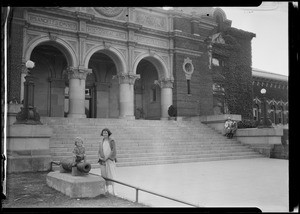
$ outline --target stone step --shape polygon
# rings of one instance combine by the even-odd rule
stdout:
[[[173,155],[196,154],[202,154],[221,153],[225,153],[246,152],[253,151],[252,149],[240,147],[241,148],[234,148],[228,147],[230,148],[219,149],[215,148],[202,150],[192,150],[194,151],[188,150],[181,150],[176,148],[172,149],[156,150],[158,149],[148,150],[128,150],[126,151],[122,150],[118,150],[118,157],[130,157],[134,156],[141,157],[139,156],[164,155],[168,154]],[[51,150],[51,154],[53,157],[58,156],[62,157],[65,156],[71,156],[72,153],[69,151],[55,151]],[[87,157],[97,155],[97,151],[87,151],[86,153]]]
[[[226,160],[247,159],[258,158],[263,158],[265,157],[257,153],[253,154],[246,155],[242,154],[242,155],[237,154],[229,156],[222,156],[195,158],[179,159],[159,160],[153,160],[155,159],[145,161],[141,161],[133,160],[125,162],[122,162],[118,161],[117,163],[117,167],[139,166],[142,165],[149,165],[168,164],[182,163],[201,162],[215,161]],[[93,169],[100,168],[99,164],[94,162],[92,163],[90,162]],[[59,170],[59,166],[53,165],[53,170]]]
[[[99,143],[102,139],[100,132],[103,128],[108,127],[113,133],[113,137],[117,144],[117,150],[118,166],[122,166],[156,164],[204,161],[226,159],[248,158],[261,157],[263,156],[255,152],[247,146],[241,144],[234,139],[228,139],[206,125],[193,121],[163,121],[104,119],[91,119],[87,118],[83,119],[73,118],[43,118],[53,129],[54,133],[50,140],[50,148],[53,160],[60,160],[72,157],[72,153],[74,146],[74,138],[78,136],[83,137],[88,161],[97,165]]]
[[[181,155],[173,154],[167,154],[169,153],[161,154],[146,154],[143,156],[139,156],[131,155],[130,157],[126,157],[118,156],[118,162],[122,163],[125,162],[130,162],[133,160],[140,162],[144,162],[145,161],[154,159],[158,161],[159,160],[164,160],[181,159],[185,159],[204,158],[217,157],[222,156],[220,157],[228,156],[226,157],[235,156],[241,156],[256,155],[257,153],[253,151],[229,151],[225,152],[214,153],[210,153],[184,154],[179,154]],[[98,155],[91,155],[87,157],[87,161],[91,163],[97,163],[98,159]],[[66,156],[53,156],[53,160],[58,161],[60,161],[66,159]],[[68,160],[72,157],[67,157]],[[262,157],[262,155],[259,156]]]

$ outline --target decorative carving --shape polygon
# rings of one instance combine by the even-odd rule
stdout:
[[[167,21],[166,17],[157,16],[153,14],[148,14],[140,11],[136,11],[135,14],[135,22],[143,25],[146,26],[154,28],[162,29],[166,30],[167,28]]]
[[[94,34],[94,35],[106,37],[111,38],[115,38],[125,40],[127,39],[127,36],[125,32],[118,31],[107,29],[106,29],[99,27],[88,25],[87,24],[86,30],[87,28],[87,33]]]
[[[77,51],[77,41],[73,41],[69,40],[66,42],[70,43],[70,44],[73,48],[75,51],[76,53]]]
[[[103,41],[103,45],[105,49],[108,49],[112,46],[110,42]]]
[[[155,79],[154,84],[160,86],[160,88],[173,88],[173,82],[175,82],[171,79],[164,79],[160,80],[156,80]]]
[[[194,67],[192,63],[192,59],[191,61],[188,57],[185,59],[184,60],[183,66],[183,70],[185,73],[186,79],[189,80],[190,80],[192,75],[194,71]]]
[[[56,34],[49,32],[49,39],[52,41],[56,41],[58,37],[57,34]]]
[[[68,79],[82,79],[86,80],[87,75],[91,73],[92,73],[92,69],[88,69],[78,68],[68,67],[67,69]]]
[[[95,47],[95,44],[87,43],[86,44],[85,51],[88,52],[94,45]]]
[[[47,17],[34,15],[29,13],[28,20],[31,24],[36,24],[40,25],[53,27],[61,29],[66,29],[74,31],[76,31],[78,30],[78,26],[77,23],[63,20],[55,19]]]
[[[31,41],[35,38],[39,36],[38,35],[28,34],[27,37],[27,44],[31,43],[29,42]]]
[[[161,47],[169,48],[168,47],[168,42],[166,41],[155,38],[152,38],[139,35],[135,35],[135,40],[140,43],[154,46],[162,48]]]
[[[134,55],[133,53],[134,57],[133,61],[134,60],[139,56],[137,55],[139,55],[143,52],[138,51],[134,51]]]
[[[135,80],[140,79],[140,75],[130,74],[126,74],[123,73],[113,76],[113,79],[118,78],[119,80],[119,84],[129,84],[134,85],[135,81]]]
[[[94,7],[95,11],[96,11],[100,14],[108,17],[114,17],[119,15],[124,9],[124,7]]]

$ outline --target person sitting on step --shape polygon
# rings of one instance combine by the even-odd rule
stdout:
[[[230,139],[233,138],[234,135],[237,129],[237,123],[230,118],[229,116],[225,122],[224,127],[224,132],[226,137]]]

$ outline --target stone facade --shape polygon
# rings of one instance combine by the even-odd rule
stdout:
[[[235,40],[239,43],[245,42],[251,47],[251,41],[253,34],[231,28],[231,21],[227,19],[225,14],[221,9],[205,8],[177,8],[167,11],[160,8],[133,8],[129,7],[109,8],[83,7],[57,7],[55,8],[13,8],[15,12],[10,23],[11,28],[8,71],[9,75],[9,101],[15,98],[21,103],[24,96],[24,65],[27,60],[31,60],[36,63],[36,67],[32,69],[32,75],[36,78],[35,85],[35,104],[41,116],[59,117],[124,118],[140,118],[142,113],[142,118],[151,119],[165,119],[169,117],[167,111],[170,105],[175,105],[179,117],[187,117],[227,113],[224,109],[215,111],[215,78],[211,63],[220,48],[209,48],[215,35],[222,32],[235,32]],[[239,53],[246,57],[251,56],[251,48],[247,48]],[[193,68],[193,72],[185,71],[186,59],[191,63],[186,65]],[[78,71],[78,75],[70,76],[70,69]],[[251,63],[251,58],[246,69],[242,69],[241,73],[249,70]],[[248,101],[252,102],[252,96],[248,96]],[[236,69],[237,65],[229,69]]]

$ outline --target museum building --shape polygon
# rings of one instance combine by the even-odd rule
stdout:
[[[243,118],[258,119],[261,106],[257,86],[262,86],[262,79],[275,76],[260,76],[261,72],[252,71],[251,41],[255,34],[231,27],[231,23],[222,9],[209,7],[199,8],[177,7],[167,11],[157,7],[143,7],[139,8],[127,7],[47,7],[25,8],[17,7],[11,9],[8,25],[10,29],[8,33],[8,102],[23,102],[25,77],[29,71],[26,65],[29,59],[36,65],[30,71],[30,75],[34,78],[34,105],[41,117],[97,118],[168,119],[168,109],[172,105],[176,108],[178,117],[187,117],[220,114],[240,114]],[[284,98],[270,100],[271,111],[276,113],[276,124],[287,120],[287,99],[287,80],[283,80]],[[266,83],[274,90],[278,84]]]

